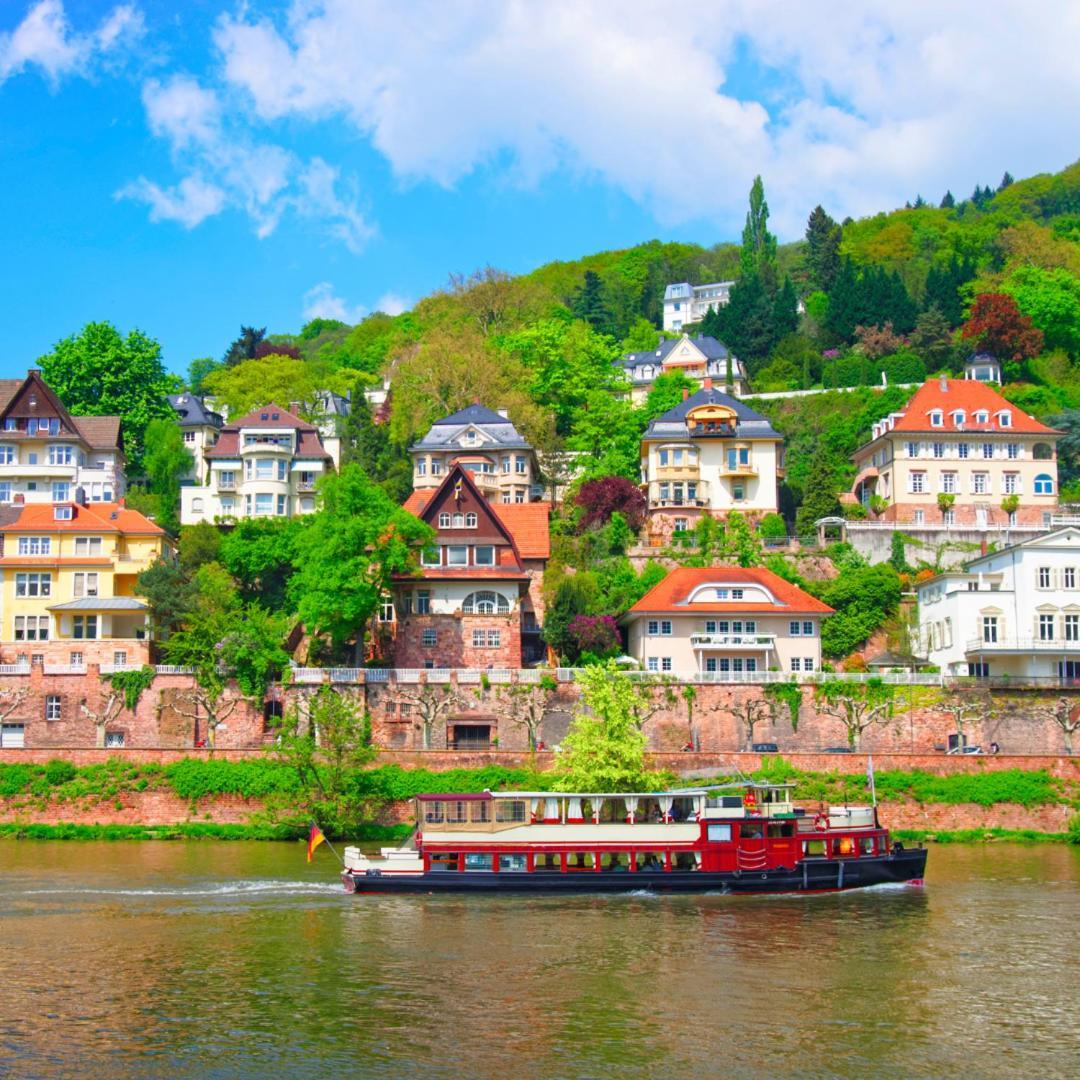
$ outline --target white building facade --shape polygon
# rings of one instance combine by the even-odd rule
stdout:
[[[710,336],[697,336],[693,338],[684,333],[681,338],[661,341],[656,349],[628,354],[617,363],[629,382],[631,400],[636,405],[643,403],[657,378],[663,374],[679,371],[689,378],[701,381],[706,377],[735,396],[744,396],[749,389],[745,368],[739,359],[731,353],[723,343]]]
[[[216,444],[203,454],[207,478],[205,484],[181,488],[181,523],[185,525],[208,521],[258,517],[291,517],[313,512],[316,507],[316,486],[320,477],[335,466],[314,425],[275,405],[268,405],[224,426]]]
[[[971,561],[963,571],[949,571],[918,586],[918,651],[947,674],[987,678],[1002,677],[1048,680],[1080,680],[1080,528],[1066,527]]]
[[[663,329],[668,332],[680,332],[684,326],[700,322],[710,310],[726,305],[730,299],[730,291],[735,281],[724,281],[694,286],[687,282],[670,284],[666,287],[663,305]]]

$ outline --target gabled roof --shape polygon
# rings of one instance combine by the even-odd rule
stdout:
[[[72,422],[82,437],[91,448],[105,450],[119,449],[121,440],[121,419],[117,416],[78,416],[72,418]]]
[[[429,430],[410,450],[445,450],[458,448],[460,435],[471,428],[479,434],[480,439],[466,446],[461,450],[506,449],[533,449],[516,429],[510,419],[482,405],[475,403],[435,422]]]
[[[73,504],[73,516],[71,520],[57,520],[54,515],[54,503],[38,503],[10,508],[18,513],[14,519],[0,525],[0,532],[8,533],[37,532],[91,532],[152,535],[164,535],[164,530],[137,511],[116,503],[95,502],[86,504]]]
[[[456,467],[450,471],[439,488],[411,492],[402,507],[419,518],[423,518],[427,507],[431,505],[436,495],[450,483],[450,477],[460,472],[507,534],[521,558],[532,560],[547,560],[550,555],[550,523],[551,503],[537,502],[517,504],[496,504],[486,501],[473,482],[467,470]]]
[[[763,438],[781,440],[782,436],[773,429],[769,420],[739,399],[713,388],[699,390],[650,423],[644,439],[686,438],[686,419],[689,412],[699,406],[712,404],[725,406],[735,413],[738,423],[738,436],[749,438]]]
[[[687,340],[699,350],[708,360],[725,358],[731,354],[723,343],[711,336],[696,336],[691,338],[687,336],[674,339],[666,339],[660,342],[656,349],[626,354],[619,364],[624,367],[629,368],[648,363],[661,364],[677,346],[681,345]]]
[[[989,384],[974,380],[931,378],[917,391],[893,425],[889,432],[946,433],[976,433],[985,432],[1011,434],[1058,434],[1055,430],[1041,423],[1009,401]],[[1003,410],[1010,411],[1012,419],[1011,427],[1002,427],[998,422],[996,414]],[[939,410],[943,413],[943,425],[930,426],[930,413]],[[989,422],[980,424],[975,422],[974,414],[979,411],[989,412]],[[958,409],[966,414],[961,426],[957,426],[954,414]]]
[[[73,416],[56,394],[43,379],[39,370],[31,368],[24,380],[0,380],[0,420],[5,419],[10,412],[15,411],[19,415],[32,416],[37,410],[32,408],[25,413],[18,407],[20,402],[25,402],[36,394],[52,411],[42,410],[42,417],[55,413],[66,428],[77,434],[93,449],[121,452],[121,421],[119,416]]]
[[[691,615],[701,612],[709,613],[812,614],[830,615],[834,609],[768,569],[719,566],[703,568],[676,568],[634,605],[624,618],[660,613]],[[730,601],[696,601],[691,605],[687,601],[696,589],[704,585],[737,586],[749,584],[763,586],[776,598],[778,603]]]
[[[197,427],[206,426],[221,427],[223,422],[222,416],[208,408],[200,397],[190,393],[168,395],[169,404],[177,414],[177,420],[181,427]]]
[[[271,403],[232,420],[221,429],[221,433],[215,445],[203,453],[204,459],[236,459],[240,453],[240,430],[244,428],[294,430],[298,432],[297,446],[294,458],[330,459],[330,455],[322,444],[318,429],[313,424]]]

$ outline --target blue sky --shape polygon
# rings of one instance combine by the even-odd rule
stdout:
[[[4,0],[0,7],[0,204],[7,257],[0,262],[0,299],[10,337],[1,375],[18,375],[57,340],[96,318],[143,329],[162,342],[168,366],[182,372],[193,357],[221,354],[243,321],[289,332],[314,313],[356,319],[379,306],[394,311],[444,283],[449,273],[491,264],[513,271],[655,237],[711,243],[739,236],[751,177],[761,172],[781,238],[794,239],[818,201],[836,216],[857,215],[998,180],[1005,168],[1017,176],[1064,167],[1080,147],[1080,74],[1074,58],[1080,15],[1076,4],[930,4],[785,5],[769,0],[702,3],[695,24],[645,0],[415,1],[404,6],[358,0],[226,3],[207,0]]]

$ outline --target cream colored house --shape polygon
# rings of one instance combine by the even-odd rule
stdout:
[[[206,521],[259,517],[290,517],[314,512],[316,505],[316,485],[319,478],[335,464],[314,425],[271,403],[223,426],[216,444],[203,454],[208,479],[206,484],[181,488],[181,523],[185,525]]]
[[[1080,682],[1080,528],[1067,527],[974,559],[964,569],[942,573],[918,586],[918,650],[945,673],[981,677],[1003,676]]]
[[[516,429],[504,411],[497,412],[477,403],[436,421],[424,437],[410,448],[413,464],[413,491],[436,490],[456,464],[469,472],[477,487],[489,501],[504,504],[523,503],[540,499],[544,494],[535,450]]]
[[[0,505],[80,501],[111,502],[124,496],[125,482],[120,418],[116,416],[73,416],[44,381],[38,369],[31,369],[24,380],[0,380]]]
[[[740,401],[712,387],[712,379],[705,378],[702,389],[650,423],[641,443],[642,482],[646,484],[650,531],[655,535],[690,529],[704,513],[719,517],[736,510],[756,518],[778,509],[778,479],[782,474],[782,438],[772,427],[769,421]]]
[[[728,390],[735,396],[743,396],[749,391],[745,369],[740,360],[730,352],[724,344],[713,337],[705,336],[690,337],[684,333],[681,338],[661,341],[656,349],[628,354],[617,363],[630,384],[630,397],[635,405],[645,401],[656,379],[661,375],[677,371],[699,382],[710,377],[715,385]]]
[[[752,681],[756,675],[771,671],[799,674],[821,670],[820,634],[822,619],[833,612],[830,607],[768,570],[761,568],[714,567],[674,569],[620,619],[628,634],[628,653],[650,672],[700,676],[703,681]]]
[[[208,408],[202,399],[190,393],[169,395],[168,400],[175,413],[182,432],[184,446],[193,455],[192,467],[186,479],[202,485],[206,482],[209,469],[204,454],[214,446],[223,424],[222,416]]]
[[[984,528],[996,525],[1049,525],[1057,500],[1057,432],[1009,402],[990,383],[971,378],[960,380],[942,377],[929,380],[916,393],[904,411],[891,414],[873,425],[872,438],[853,455],[857,473],[852,489],[854,499],[871,508],[875,495],[886,504],[880,516],[883,521],[916,525],[941,524]]]

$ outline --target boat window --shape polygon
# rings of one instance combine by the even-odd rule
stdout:
[[[672,854],[672,869],[676,871],[695,871],[699,869],[699,857],[697,853],[693,852],[678,852]]]
[[[430,867],[432,872],[443,871],[458,871],[459,854],[455,853],[438,852],[431,855]]]
[[[740,825],[740,834],[743,839],[764,839],[764,825],[760,822],[745,822]]]
[[[708,840],[711,842],[730,842],[732,838],[732,827],[728,822],[723,824],[708,824]]]
[[[442,801],[433,801],[424,804],[424,822],[427,824],[440,824],[444,822],[444,805]]]
[[[662,872],[665,868],[665,852],[636,852],[636,866],[639,871],[654,872]]]
[[[859,842],[860,852],[863,855],[874,855],[874,837],[862,837]]]
[[[833,853],[834,857],[849,857],[855,855],[855,843],[853,838],[848,836],[833,839]]]
[[[535,873],[556,873],[561,872],[561,855],[557,853],[541,853],[534,856],[534,865],[533,869]]]
[[[470,819],[472,823],[487,823],[491,821],[490,810],[490,802],[486,800],[472,801],[471,808]]]
[[[526,813],[526,804],[524,800],[501,800],[496,802],[496,822],[510,822],[523,823],[527,820]]]
[[[500,854],[498,867],[500,872],[513,872],[518,873],[527,871],[527,860],[525,854]]]
[[[455,800],[446,803],[446,815],[445,819],[448,824],[463,824],[467,822],[467,803],[462,800]]]
[[[467,853],[465,856],[465,871],[491,871],[493,867],[493,855],[488,853]]]
[[[609,852],[605,852],[600,854],[600,866],[601,872],[624,872],[629,870],[629,857],[627,853]]]
[[[567,872],[572,872],[591,871],[595,869],[595,860],[592,852],[574,852],[566,854],[566,866]]]
[[[804,840],[802,846],[804,855],[810,857],[824,857],[826,854],[826,841],[823,839],[811,839],[809,840]]]
[[[767,831],[770,838],[791,837],[794,835],[794,822],[789,821],[785,822],[769,823],[767,827]]]

